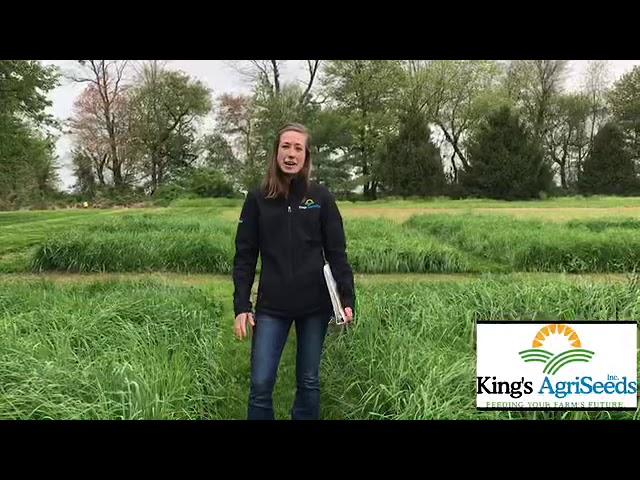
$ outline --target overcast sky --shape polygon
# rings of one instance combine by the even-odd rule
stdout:
[[[167,62],[167,67],[173,69],[180,70],[201,81],[210,88],[214,98],[223,93],[246,93],[249,89],[246,83],[227,61],[215,60],[173,60]],[[63,78],[60,86],[49,94],[53,104],[50,112],[59,119],[67,119],[71,114],[74,100],[86,85],[77,84]],[[63,188],[69,188],[74,182],[69,166],[70,162],[69,155],[71,144],[68,137],[61,137],[57,144],[57,152],[61,166],[60,173]],[[303,79],[306,73],[305,61],[285,61],[282,73],[282,82],[289,82]],[[567,79],[566,87],[570,90],[575,90],[580,86],[582,74],[588,61],[584,60],[570,61],[570,69]],[[614,81],[635,65],[640,64],[640,60],[614,60],[609,61],[612,80]],[[60,67],[63,73],[74,71],[76,63],[74,60],[43,60],[44,64],[54,64]]]

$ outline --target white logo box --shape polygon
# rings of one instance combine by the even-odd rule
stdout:
[[[476,407],[481,410],[635,410],[637,406],[637,345],[638,327],[635,321],[549,322],[515,321],[480,321],[476,323],[477,339]]]

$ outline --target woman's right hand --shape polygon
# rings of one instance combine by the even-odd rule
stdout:
[[[235,334],[238,339],[243,340],[247,335],[247,320],[251,327],[255,327],[255,320],[253,315],[250,311],[246,313],[241,313],[236,316],[234,326],[234,330]]]

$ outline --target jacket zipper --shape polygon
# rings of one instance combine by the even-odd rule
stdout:
[[[288,223],[289,239],[289,243],[288,247],[290,259],[290,275],[292,279],[293,277],[293,256],[292,233],[292,223],[291,216],[292,210],[290,205],[288,205]]]

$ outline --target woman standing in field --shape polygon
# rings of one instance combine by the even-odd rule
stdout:
[[[261,188],[248,192],[241,213],[237,231],[233,275],[234,285],[235,335],[240,339],[246,338],[249,325],[253,328],[252,340],[250,393],[248,403],[248,419],[274,419],[272,395],[282,352],[292,323],[295,323],[297,342],[296,369],[297,390],[291,413],[291,419],[320,419],[320,391],[319,370],[323,344],[333,309],[323,273],[325,257],[334,274],[348,323],[352,322],[355,297],[353,274],[346,255],[346,241],[341,217],[333,196],[326,188],[309,181],[311,166],[310,137],[306,128],[299,124],[288,124],[279,132],[274,145],[274,152]],[[250,296],[259,253],[262,263],[254,318]]]

